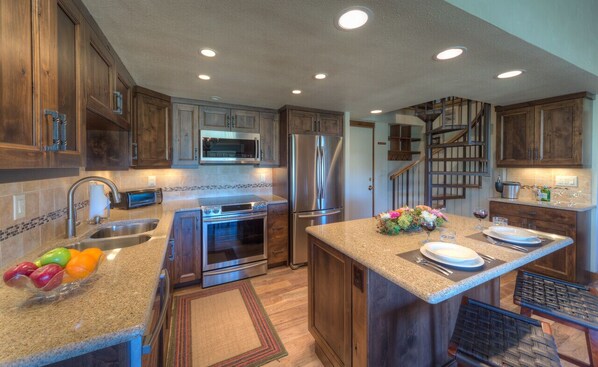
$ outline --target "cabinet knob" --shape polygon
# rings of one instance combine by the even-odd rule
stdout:
[[[169,259],[170,262],[174,261],[175,257],[175,243],[174,239],[170,239],[169,242],[169,244],[171,249]]]

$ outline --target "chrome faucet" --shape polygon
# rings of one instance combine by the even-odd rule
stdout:
[[[67,238],[75,237],[76,233],[76,210],[74,206],[74,193],[77,188],[82,184],[86,182],[93,181],[97,181],[101,182],[105,184],[111,189],[114,200],[116,203],[120,203],[120,195],[118,189],[114,183],[110,180],[106,178],[98,176],[88,176],[90,177],[85,177],[77,181],[72,185],[68,191],[67,200],[67,211],[66,230],[66,234]]]

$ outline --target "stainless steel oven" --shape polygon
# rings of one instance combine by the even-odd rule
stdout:
[[[201,164],[259,164],[260,160],[260,134],[224,131],[201,130],[200,147],[201,154],[200,161]]]
[[[242,196],[238,197],[217,198],[209,200],[212,205],[201,205],[202,215],[202,279],[203,286],[207,287],[266,273],[267,269],[267,203],[257,197],[251,196]],[[214,204],[219,201],[224,203]]]

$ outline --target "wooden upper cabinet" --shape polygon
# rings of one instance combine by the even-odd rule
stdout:
[[[200,109],[200,128],[203,130],[212,130],[231,131],[253,133],[259,133],[259,111],[232,109],[220,107],[206,106],[202,106]]]
[[[536,144],[538,152],[535,157],[539,164],[556,165],[566,166],[569,165],[582,165],[582,115],[583,101],[580,99],[537,105],[535,111],[537,121],[535,135],[539,137],[539,142]]]
[[[330,113],[318,111],[300,110],[290,109],[288,118],[289,128],[289,134],[309,134],[342,136],[343,132],[343,115],[338,113]]]
[[[172,156],[172,145],[171,141],[172,133],[172,122],[170,116],[170,97],[141,87],[136,87],[135,92],[135,118],[133,126],[132,141],[132,165],[136,168],[167,168],[171,166]]]
[[[0,2],[0,46],[2,50],[0,54],[0,105],[2,113],[0,119],[0,168],[28,168],[44,166],[45,155],[41,152],[41,143],[37,131],[38,121],[41,121],[40,112],[35,106],[33,92],[34,80],[36,80],[35,60],[38,50],[35,40],[38,26],[36,19],[36,1],[10,0]]]
[[[180,104],[176,102],[173,106],[173,166],[180,167],[198,167],[199,163],[199,107],[194,105]]]
[[[117,119],[124,128],[129,129],[132,121],[132,110],[133,90],[134,82],[120,64],[117,64],[115,79],[115,88],[114,103],[115,105],[113,109]]]
[[[510,110],[497,114],[497,166],[527,166],[531,165],[533,160],[534,131],[534,113],[533,108],[520,108],[522,109]]]
[[[595,97],[587,93],[579,93],[571,95],[557,97],[510,106],[497,107],[497,167],[576,167],[589,166],[591,162],[590,134],[584,135],[584,131],[590,132],[592,109],[591,100]]]
[[[261,156],[260,166],[279,166],[279,117],[278,113],[274,113],[260,112],[260,141],[261,145],[260,150],[260,158]]]
[[[115,62],[114,56],[91,27],[88,32],[87,57],[87,80],[86,84],[87,92],[87,107],[104,116],[108,116],[112,115],[113,105],[112,106],[114,86]]]

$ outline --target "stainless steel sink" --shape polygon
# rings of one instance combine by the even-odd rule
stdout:
[[[116,237],[100,239],[95,239],[89,238],[65,247],[68,248],[72,248],[80,251],[89,248],[98,248],[103,251],[107,251],[119,248],[123,248],[137,245],[146,242],[151,239],[151,236],[144,234],[140,234],[142,235],[134,236]]]
[[[103,228],[93,233],[90,237],[94,239],[104,238],[108,238],[122,236],[126,236],[141,233],[147,232],[153,230],[157,227],[159,220],[155,219],[145,220],[122,224],[114,224],[108,227]]]

